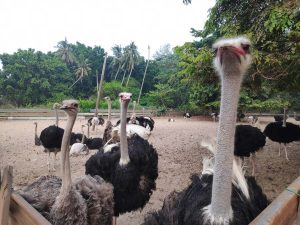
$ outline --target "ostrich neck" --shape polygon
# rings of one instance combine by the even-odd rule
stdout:
[[[55,108],[56,122],[56,126],[60,125],[57,123],[59,123],[58,112],[57,108]]]
[[[286,113],[286,109],[284,108],[283,122],[283,125],[281,126],[286,127],[286,122],[287,118]]]
[[[71,174],[70,167],[69,150],[70,138],[72,130],[74,124],[76,119],[76,115],[73,116],[67,115],[67,123],[65,128],[63,137],[62,141],[61,150],[61,155],[62,181],[62,185],[61,192],[65,193],[70,191],[71,189]]]
[[[236,121],[237,110],[237,106],[239,98],[239,94],[242,78],[241,74],[227,74],[225,72],[221,74],[222,80],[221,102],[220,115],[220,119],[218,129],[214,171],[212,193],[211,212],[214,217],[221,218],[226,218],[230,219],[231,215],[231,202],[232,180],[232,166],[234,158],[233,151],[234,153],[234,140]]]
[[[37,124],[35,124],[35,136],[37,136]]]
[[[121,151],[120,164],[122,164],[122,162],[129,162],[128,147],[127,137],[126,132],[126,127],[127,119],[126,114],[127,116],[127,111],[128,103],[130,102],[122,101],[121,104],[121,117],[120,134],[120,147]]]
[[[83,129],[82,132],[82,136],[83,134],[81,142],[83,144],[85,140],[85,135]]]
[[[111,102],[112,101],[108,100],[108,121],[111,121],[111,109],[112,105],[111,107]]]

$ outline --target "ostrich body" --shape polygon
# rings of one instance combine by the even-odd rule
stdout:
[[[158,170],[157,166],[158,162],[158,156],[156,151],[152,145],[138,135],[134,134],[131,138],[127,139],[126,134],[126,118],[127,108],[131,97],[131,93],[120,93],[121,107],[120,145],[115,144],[107,151],[103,148],[89,159],[86,163],[86,174],[90,174],[91,176],[100,175],[105,180],[114,186],[115,216],[127,212],[141,208],[143,208],[149,200],[152,193],[156,187],[155,181],[158,176]]]
[[[71,135],[71,131],[75,121],[78,109],[78,102],[74,100],[63,101],[65,102],[61,109],[62,109],[67,113],[68,117],[66,128],[63,137],[63,141],[61,147],[61,151],[62,155],[61,160],[62,179],[54,176],[42,176],[30,185],[26,187],[22,190],[21,194],[29,203],[46,217],[52,224],[60,225],[82,225],[86,224],[97,225],[95,224],[111,225],[113,213],[113,187],[109,184],[105,182],[102,178],[98,177],[93,178],[87,175],[76,179],[76,180],[73,186],[71,182],[71,177],[69,155],[68,149]]]
[[[85,151],[86,151],[86,155],[87,154],[89,153],[88,148],[86,144],[84,144],[85,142],[85,137],[83,127],[86,125],[82,125],[81,127],[82,133],[82,138],[81,143],[74,143],[71,147],[70,151],[70,155],[78,155]]]
[[[257,128],[250,125],[237,125],[236,128],[235,134],[235,138],[234,155],[242,158],[246,157],[250,157],[250,158],[252,165],[252,176],[255,176],[255,152],[256,152],[265,146],[266,142],[266,138],[264,134]]]
[[[101,116],[95,116],[89,119],[88,120],[88,124],[91,126],[96,126],[101,125],[101,126],[103,125],[105,121],[104,120]]]
[[[154,121],[152,118],[145,116],[137,116],[139,117],[135,117],[135,121],[134,125],[138,125],[143,127],[151,131],[153,130],[155,122]],[[129,124],[133,124],[132,121],[131,117],[129,118],[130,117],[126,118],[127,123]],[[118,120],[115,126],[118,126],[120,124],[120,120]]]
[[[281,152],[281,148],[280,148],[282,143],[284,144],[284,148],[286,159],[289,160],[288,157],[286,146],[286,144],[291,143],[291,142],[300,140],[300,128],[299,126],[292,123],[286,122],[285,121],[286,126],[284,126],[284,121],[280,122],[274,122],[270,123],[265,127],[264,134],[271,140],[279,143],[279,157]]]
[[[187,112],[183,114],[184,119],[188,119],[192,117],[190,113]]]
[[[248,224],[267,206],[268,202],[260,187],[256,183],[254,178],[245,178],[240,168],[236,164],[234,160],[234,141],[238,99],[242,79],[250,63],[249,47],[251,42],[244,38],[237,38],[235,39],[227,39],[219,41],[213,45],[217,50],[217,56],[214,61],[216,69],[220,75],[222,83],[220,118],[218,129],[215,156],[213,166],[211,161],[204,161],[202,175],[193,177],[191,185],[187,188],[178,194],[174,193],[169,197],[160,211],[149,216],[145,221],[144,225],[165,225],[169,224],[184,225],[213,225],[234,225],[244,225]]]

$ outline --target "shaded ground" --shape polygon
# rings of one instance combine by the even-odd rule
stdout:
[[[141,223],[145,214],[149,211],[159,209],[165,196],[175,189],[180,191],[189,184],[189,178],[191,174],[200,172],[202,168],[202,158],[209,155],[206,149],[200,147],[200,143],[202,139],[208,136],[215,136],[217,123],[209,121],[202,121],[194,117],[190,120],[185,120],[182,118],[175,118],[176,122],[168,122],[166,118],[156,118],[154,131],[149,140],[157,150],[159,157],[159,177],[157,181],[157,189],[152,196],[149,202],[143,210],[125,214],[120,216],[118,220],[118,225],[136,225]],[[46,162],[47,162],[47,154],[42,152],[42,148],[38,146],[34,146],[34,128],[33,121],[20,121],[15,120],[11,121],[0,121],[0,166],[1,170],[5,165],[12,165],[14,169],[14,185],[16,190],[33,181],[38,176],[48,174]],[[272,200],[281,192],[296,178],[300,175],[300,143],[293,143],[288,146],[288,150],[290,161],[286,161],[285,156],[278,157],[278,145],[268,140],[266,148],[257,154],[257,178],[268,197]],[[84,174],[84,166],[85,162],[90,156],[83,155],[71,158],[71,166],[73,178]],[[39,120],[38,135],[43,128],[55,123],[54,120]],[[77,120],[73,131],[80,132],[80,125],[87,121],[81,120]],[[97,133],[92,132],[92,136],[102,135],[104,128],[100,127]],[[57,171],[52,173],[59,176],[59,161],[60,155],[58,152]],[[59,126],[64,127],[66,121],[61,121]]]

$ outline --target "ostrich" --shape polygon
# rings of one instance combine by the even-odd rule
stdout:
[[[286,144],[291,143],[291,142],[300,140],[300,128],[299,126],[292,123],[286,122],[286,109],[284,109],[284,114],[283,118],[285,118],[283,121],[279,122],[272,122],[270,123],[265,127],[264,134],[271,140],[279,143],[279,157],[281,154],[281,146],[282,142],[284,144],[284,148],[286,159],[287,160],[289,160],[288,157],[287,151]]]
[[[186,112],[183,114],[184,119],[188,119],[192,117],[190,113]]]
[[[120,145],[114,144],[112,148],[108,151],[104,148],[99,151],[88,159],[85,165],[85,173],[92,176],[99,175],[105,180],[114,186],[114,199],[115,203],[114,214],[116,217],[120,214],[142,208],[145,206],[156,187],[155,181],[158,176],[158,156],[156,151],[152,145],[138,135],[134,134],[129,138],[126,137],[126,118],[127,108],[131,98],[131,93],[120,93],[119,95],[121,103],[121,126]]]
[[[37,129],[38,123],[36,122],[34,122],[35,128],[35,144],[36,146],[40,146],[41,144],[40,138],[38,137],[37,133]]]
[[[90,126],[91,125],[87,124],[88,128],[88,137],[86,141],[85,140],[84,145],[85,143],[88,149],[87,150],[87,154],[89,153],[89,149],[91,150],[95,149],[99,149],[103,146],[103,142],[102,138],[98,138],[96,137],[94,138],[90,138],[89,136],[89,132]]]
[[[252,166],[252,176],[255,176],[255,154],[256,152],[264,147],[266,143],[266,139],[265,135],[261,132],[261,130],[257,128],[250,125],[237,125],[236,128],[235,134],[235,138],[234,155],[243,159],[245,157],[250,157],[250,159]]]
[[[89,119],[88,120],[88,125],[92,126],[96,126],[101,125],[101,126],[103,125],[105,121],[104,120],[101,116],[95,116]]]
[[[84,144],[85,142],[85,138],[84,131],[83,129],[85,125],[81,125],[82,139],[80,143],[74,143],[71,147],[70,151],[70,155],[78,155],[85,151],[86,151],[86,155],[87,154],[89,153],[88,148],[86,144]]]
[[[59,126],[59,123],[58,110],[61,106],[62,105],[58,103],[54,103],[53,105],[53,109],[55,110],[56,121],[55,125],[58,126]]]
[[[148,130],[152,131],[154,127],[155,122],[154,121],[151,117],[147,116],[136,116],[135,110],[136,108],[136,101],[133,101],[133,108],[131,117],[126,118],[128,124],[140,125],[141,126],[148,129]],[[120,120],[118,120],[116,124],[117,127],[120,123]],[[136,126],[132,126],[131,130],[132,129],[134,130]],[[143,111],[144,113],[144,109],[143,107]],[[137,128],[135,129],[140,129],[138,128]],[[134,132],[133,130],[132,132]]]
[[[54,103],[53,108],[55,109],[56,115],[56,125],[53,125],[49,126],[41,131],[40,137],[38,137],[37,132],[37,122],[33,123],[35,124],[35,145],[42,145],[44,148],[44,152],[47,152],[48,154],[47,164],[49,173],[51,171],[50,166],[50,153],[54,152],[54,158],[52,171],[56,171],[55,165],[57,152],[58,153],[60,151],[62,139],[64,133],[64,129],[58,127],[59,118],[58,117],[58,113],[57,111],[59,106],[62,106],[58,103]],[[71,135],[71,139],[70,143],[71,145],[82,140],[83,137],[82,134],[78,134],[72,133]]]
[[[133,107],[132,114],[130,118],[130,120],[132,124],[136,124],[136,115],[135,111],[136,105],[136,101],[133,101]]]
[[[168,118],[168,122],[175,122],[175,119],[173,118]]]
[[[171,196],[167,197],[161,210],[148,216],[145,220],[144,225],[165,225],[169,224],[184,225],[212,224],[225,225],[245,225],[250,223],[268,204],[267,199],[253,177],[249,177],[245,178],[240,168],[236,165],[233,154],[234,146],[235,127],[237,114],[237,107],[240,88],[243,76],[250,64],[250,58],[249,51],[250,43],[248,39],[241,37],[238,38],[221,40],[213,45],[217,50],[217,55],[214,61],[215,67],[220,75],[222,84],[221,98],[220,119],[217,136],[217,141],[214,162],[214,167],[211,161],[205,159],[201,176],[193,175],[192,182],[188,188],[179,193],[173,192]]]
[[[34,182],[22,190],[20,194],[35,208],[47,218],[52,223],[58,225],[69,224],[67,225],[76,224],[80,225],[89,224],[94,225],[98,224],[111,225],[113,213],[113,188],[111,184],[107,183],[101,178],[98,176],[93,177],[86,175],[76,179],[73,186],[71,183],[71,179],[69,155],[68,148],[71,135],[71,131],[75,121],[78,109],[78,102],[75,100],[66,100],[61,108],[67,113],[68,118],[66,128],[63,137],[61,148],[62,155],[61,160],[62,179],[55,176],[43,176],[39,178]]]
[[[214,122],[217,122],[219,119],[219,113],[218,112],[215,112],[211,113],[212,118]]]

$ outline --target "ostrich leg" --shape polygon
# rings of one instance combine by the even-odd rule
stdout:
[[[284,149],[287,162],[288,160],[289,162],[289,158],[288,157],[286,144],[284,144]]]
[[[48,155],[47,162],[48,172],[50,172],[50,152],[49,150]]]
[[[279,152],[278,156],[281,156],[281,143],[279,143]]]
[[[256,155],[257,154],[253,153],[250,155],[250,159],[252,166],[252,176],[255,176],[256,168],[256,162],[255,164],[256,159]]]

